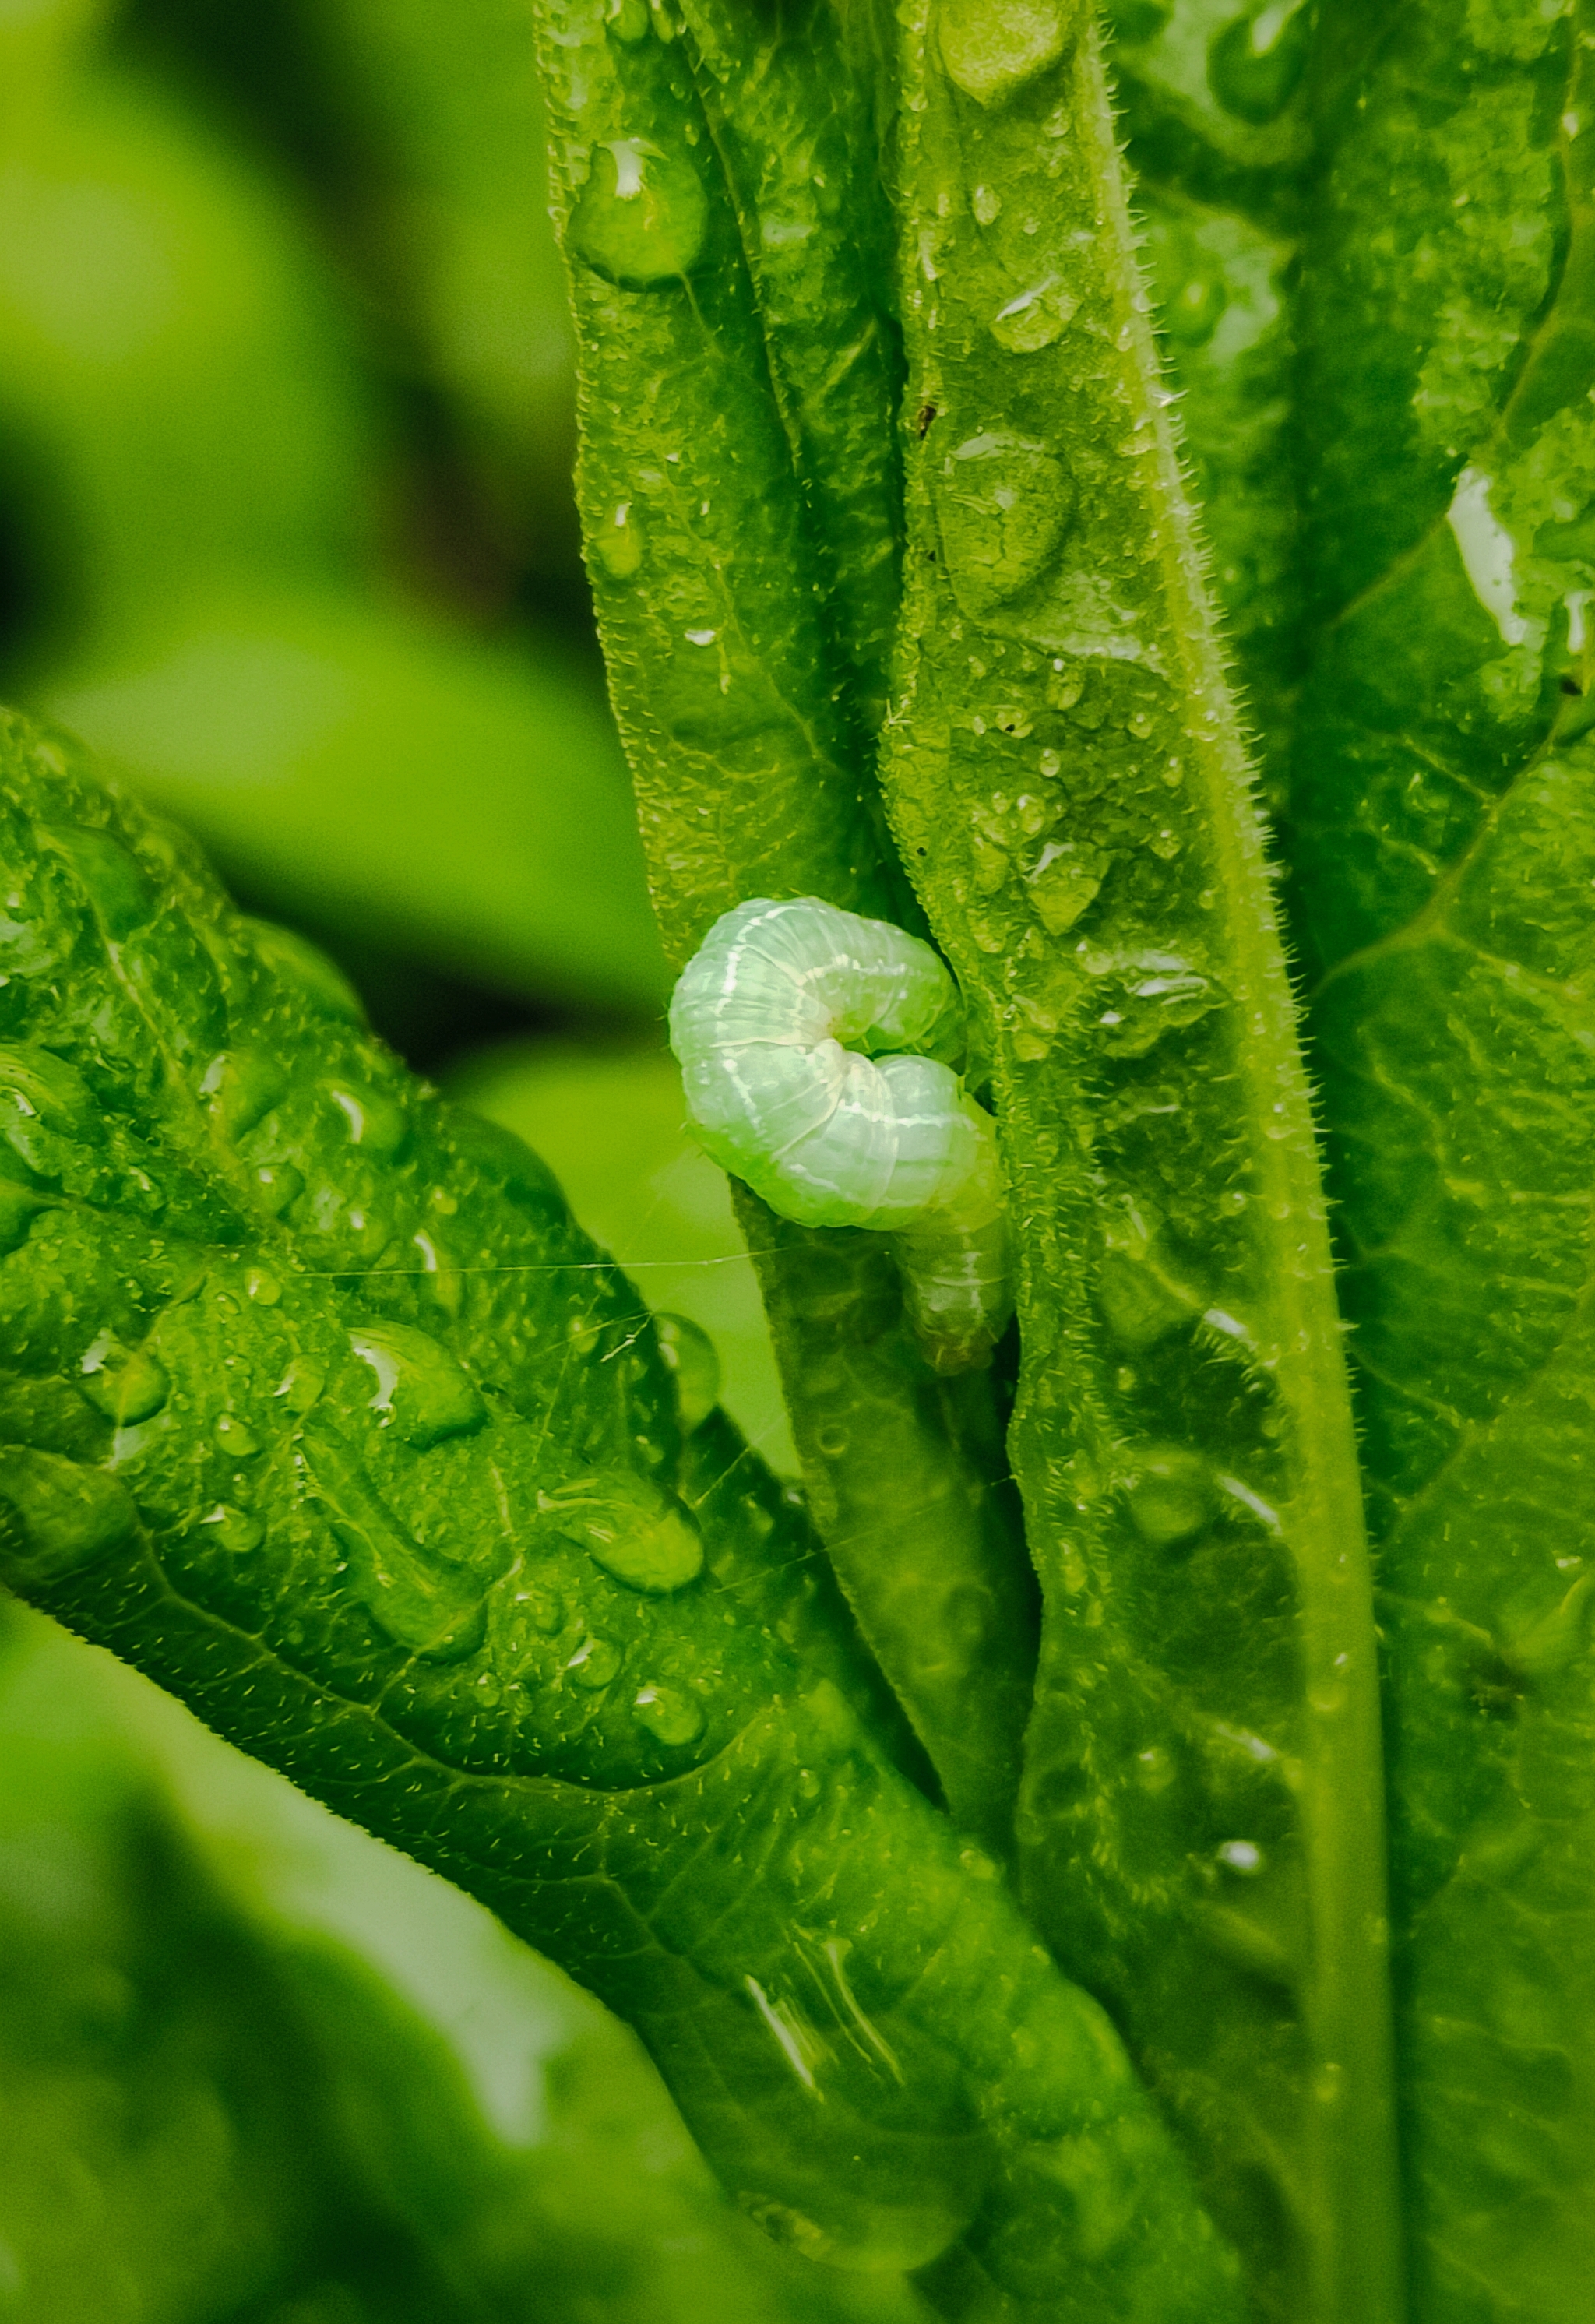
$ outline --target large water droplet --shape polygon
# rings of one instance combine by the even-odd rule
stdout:
[[[1046,846],[1027,881],[1038,916],[1050,933],[1062,934],[1073,927],[1098,895],[1112,860],[1107,853],[1087,844],[1065,842]]]
[[[281,1216],[304,1191],[304,1180],[301,1173],[290,1163],[278,1163],[258,1167],[254,1174],[263,1205],[272,1217]]]
[[[254,1458],[261,1450],[261,1442],[254,1431],[235,1415],[224,1412],[217,1419],[215,1425],[215,1434],[218,1444],[229,1457],[240,1460]]]
[[[409,1140],[410,1124],[404,1107],[395,1097],[380,1089],[346,1083],[328,1084],[327,1092],[346,1123],[350,1142],[383,1159],[392,1159],[401,1152]]]
[[[648,37],[650,28],[650,16],[647,0],[610,0],[605,20],[609,32],[625,46],[636,46]]]
[[[308,1480],[346,1555],[350,1589],[392,1643],[435,1662],[455,1661],[474,1651],[482,1640],[485,1618],[479,1581],[428,1551],[402,1525],[370,1483],[353,1448],[326,1422],[314,1420],[302,1431],[300,1448]]]
[[[576,1685],[595,1692],[606,1687],[614,1680],[621,1667],[622,1655],[613,1642],[600,1636],[588,1634],[582,1640],[566,1664],[566,1672]]]
[[[118,1425],[133,1425],[152,1416],[165,1404],[170,1389],[169,1375],[153,1352],[142,1349],[131,1352],[112,1349],[86,1359],[81,1391],[92,1405]]]
[[[635,502],[618,503],[609,519],[598,530],[593,539],[594,552],[604,571],[617,582],[632,579],[641,570],[644,557],[642,528]]]
[[[638,1721],[655,1739],[668,1748],[682,1748],[696,1742],[705,1725],[703,1709],[696,1698],[681,1690],[666,1685],[648,1683],[635,1695],[633,1708]]]
[[[970,2111],[956,2056],[923,2033],[912,2015],[869,1992],[862,1968],[855,1986],[847,1941],[792,1931],[786,1953],[762,1960],[742,1979],[751,2017],[771,2063],[788,2077],[798,2111],[788,2135],[770,2139],[759,2151],[715,2157],[742,2206],[780,2239],[795,2242],[812,2258],[878,2270],[913,2269],[945,2250],[977,2209],[992,2163],[991,2150]]]
[[[1055,279],[1017,295],[1000,309],[991,319],[991,330],[998,344],[1011,353],[1026,354],[1040,351],[1056,341],[1078,309],[1079,300],[1064,290]]]
[[[226,1503],[218,1505],[200,1521],[221,1547],[235,1554],[247,1554],[259,1546],[264,1538],[265,1527],[259,1517],[252,1512]]]
[[[668,154],[644,139],[631,137],[594,146],[588,179],[575,205],[568,232],[569,247],[594,270],[619,287],[633,290],[656,288],[678,281],[691,272],[703,254],[708,219],[707,203],[696,168],[684,156]]]
[[[1113,1056],[1141,1056],[1170,1033],[1193,1026],[1223,1001],[1223,990],[1188,961],[1174,954],[1150,951],[1111,955],[1086,955],[1086,971],[1101,980],[1097,1023],[1103,1047]]]
[[[629,1588],[649,1594],[667,1594],[695,1582],[704,1563],[704,1546],[696,1524],[682,1507],[649,1480],[624,1471],[594,1471],[568,1480],[539,1498],[539,1508],[559,1534],[580,1544],[604,1570]]]
[[[1228,23],[1212,40],[1208,53],[1208,81],[1213,96],[1228,113],[1251,125],[1263,126],[1275,120],[1289,103],[1305,74],[1312,40],[1311,11],[1303,0],[1269,0]]]
[[[421,1449],[482,1427],[488,1415],[480,1393],[453,1355],[431,1336],[410,1326],[383,1322],[350,1331],[351,1350],[375,1373],[376,1387],[369,1403],[402,1440]]]
[[[44,826],[43,835],[56,850],[68,857],[112,939],[119,940],[151,921],[158,908],[159,898],[154,886],[129,851],[109,835],[76,826]]]
[[[689,1434],[717,1407],[720,1393],[720,1362],[707,1333],[688,1318],[663,1312],[655,1316],[655,1328],[661,1356],[675,1378],[680,1423],[683,1432]]]
[[[1209,1463],[1193,1451],[1176,1446],[1153,1447],[1140,1457],[1127,1495],[1130,1516],[1139,1534],[1154,1547],[1170,1547],[1205,1533],[1218,1509],[1218,1490]]]
[[[936,509],[945,557],[953,587],[966,613],[977,620],[995,612],[1040,577],[1055,556],[1074,510],[1074,484],[1063,466],[1039,445],[1011,436],[989,432],[966,440],[945,459],[936,484]]]
[[[0,1131],[29,1167],[51,1176],[63,1161],[56,1140],[63,1137],[77,1141],[97,1141],[103,1137],[104,1122],[88,1084],[73,1066],[47,1049],[31,1045],[0,1045]]]
[[[219,1054],[210,1061],[198,1086],[211,1116],[229,1139],[236,1139],[255,1126],[285,1094],[289,1085],[288,1074],[277,1059],[262,1051],[246,1047]]]
[[[13,1515],[17,1536],[10,1541],[0,1526],[0,1571],[8,1565],[26,1582],[43,1582],[88,1568],[129,1540],[137,1526],[137,1512],[130,1492],[116,1478],[51,1453],[8,1445],[0,1451],[0,1501]]]
[[[244,922],[257,954],[269,973],[290,986],[316,1014],[361,1026],[366,1022],[364,1006],[353,985],[329,957],[302,936],[271,922],[248,918]]]
[[[1075,9],[1065,0],[942,0],[939,14],[939,41],[943,60],[949,77],[960,89],[984,106],[1000,105],[1061,59]]]

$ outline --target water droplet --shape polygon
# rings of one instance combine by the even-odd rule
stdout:
[[[199,1084],[199,1095],[206,1101],[209,1115],[229,1139],[236,1139],[253,1128],[281,1100],[289,1086],[288,1076],[276,1059],[256,1049],[242,1048],[232,1052],[224,1051],[212,1058]]]
[[[643,1686],[634,1699],[634,1711],[639,1723],[659,1741],[669,1748],[681,1748],[695,1742],[702,1732],[705,1722],[701,1705],[692,1695],[673,1687],[650,1683]]]
[[[1080,703],[1086,687],[1089,672],[1086,664],[1076,659],[1068,660],[1055,659],[1046,681],[1046,696],[1048,706],[1053,709],[1065,712],[1072,710]]]
[[[674,1375],[681,1428],[688,1435],[717,1407],[720,1393],[720,1365],[711,1340],[696,1323],[679,1315],[661,1312],[655,1318],[655,1329],[661,1357]]]
[[[1130,1516],[1139,1534],[1154,1547],[1171,1547],[1205,1532],[1218,1510],[1218,1491],[1209,1464],[1197,1453],[1176,1446],[1154,1448],[1141,1456],[1127,1495]]]
[[[612,579],[622,582],[634,577],[642,566],[644,550],[641,527],[632,502],[618,503],[607,522],[599,528],[594,541],[595,553],[601,566]]]
[[[949,77],[961,90],[985,107],[1000,105],[1062,59],[1074,11],[1062,0],[943,0],[939,14],[939,40],[943,61]]]
[[[44,826],[42,835],[59,853],[67,856],[112,939],[119,941],[154,918],[159,900],[155,888],[130,852],[107,834],[75,826]]]
[[[31,1045],[0,1045],[0,1130],[26,1165],[45,1176],[54,1175],[61,1165],[59,1139],[97,1142],[103,1137],[104,1124],[89,1087],[74,1067],[45,1048]]]
[[[348,1334],[353,1352],[375,1373],[376,1388],[369,1404],[403,1441],[423,1451],[452,1436],[471,1433],[484,1425],[488,1413],[479,1392],[453,1355],[429,1334],[410,1326],[386,1323],[360,1327]]]
[[[350,1142],[383,1159],[392,1159],[402,1151],[409,1139],[410,1125],[404,1107],[397,1099],[382,1090],[346,1084],[327,1084],[327,1094],[346,1120]]]
[[[563,1627],[566,1618],[565,1601],[558,1592],[544,1589],[537,1589],[523,1594],[523,1600],[526,1615],[534,1628],[542,1636],[554,1636]]]
[[[482,1707],[491,1710],[496,1708],[502,1700],[502,1686],[495,1673],[486,1670],[476,1679],[474,1690],[475,1700]]]
[[[153,1416],[165,1403],[171,1388],[167,1371],[153,1353],[142,1349],[129,1353],[115,1350],[86,1357],[82,1389],[89,1402],[120,1426],[135,1425]]]
[[[325,1384],[325,1372],[312,1359],[301,1356],[295,1360],[273,1392],[274,1396],[282,1398],[288,1411],[297,1416],[309,1412],[318,1403]]]
[[[246,918],[244,921],[260,961],[270,974],[290,987],[301,1001],[318,1015],[364,1028],[366,1022],[364,1005],[351,982],[326,954],[302,936],[272,922]]]
[[[1220,272],[1197,263],[1192,264],[1184,281],[1163,302],[1162,319],[1167,334],[1179,344],[1194,348],[1210,341],[1228,305],[1228,290]]]
[[[1170,1752],[1159,1746],[1151,1746],[1137,1754],[1134,1767],[1136,1780],[1144,1790],[1154,1794],[1163,1792],[1174,1782],[1176,1770]]]
[[[1049,566],[1066,530],[1074,506],[1074,487],[1065,467],[1039,445],[1009,435],[988,433],[966,440],[945,459],[936,486],[936,511],[949,578],[963,610],[977,621],[995,612],[1037,580]]]
[[[798,1796],[806,1802],[811,1802],[819,1796],[822,1787],[821,1779],[815,1770],[806,1767],[798,1770],[795,1781],[795,1788]]]
[[[258,1547],[265,1536],[263,1522],[254,1513],[228,1504],[219,1504],[199,1523],[212,1531],[218,1545],[230,1553],[244,1554]]]
[[[972,212],[980,225],[988,226],[993,224],[1001,212],[1002,205],[1000,195],[996,189],[984,183],[974,188],[971,199]]]
[[[1019,354],[1037,353],[1056,342],[1077,311],[1079,301],[1061,289],[1055,278],[1014,297],[993,316],[990,327],[993,337],[1005,350]]]
[[[1257,1843],[1243,1839],[1223,1842],[1217,1850],[1218,1859],[1231,1869],[1246,1876],[1253,1876],[1261,1870],[1264,1861],[1263,1852]]]
[[[691,272],[703,255],[708,217],[707,204],[696,169],[687,157],[669,155],[645,140],[632,137],[594,146],[588,178],[572,213],[567,240],[575,254],[605,279],[624,289],[647,290],[676,282]]]
[[[687,1511],[652,1482],[625,1471],[594,1471],[568,1480],[539,1498],[539,1508],[561,1535],[578,1543],[615,1581],[646,1594],[667,1594],[692,1583],[703,1569],[704,1547],[697,1527]]]
[[[1222,989],[1180,956],[1149,951],[1085,958],[1087,972],[1102,979],[1100,1011],[1097,1021],[1103,1047],[1114,1056],[1140,1056],[1168,1034],[1193,1026],[1223,1001]]]
[[[131,1495],[117,1478],[51,1453],[10,1445],[0,1452],[0,1503],[9,1506],[22,1532],[21,1543],[7,1541],[0,1528],[0,1565],[8,1565],[26,1582],[43,1582],[88,1568],[132,1537],[137,1524],[137,1512]]]
[[[1046,846],[1028,879],[1030,895],[1042,923],[1053,934],[1062,934],[1073,927],[1096,898],[1113,860],[1107,853],[1088,844],[1065,841]]]
[[[387,1637],[411,1653],[439,1662],[455,1662],[476,1649],[486,1625],[481,1580],[423,1546],[404,1526],[373,1486],[353,1448],[330,1424],[316,1416],[302,1430],[299,1445],[307,1480],[347,1559],[349,1585]]]
[[[281,1296],[281,1284],[270,1270],[260,1267],[252,1267],[245,1275],[244,1288],[251,1301],[263,1306],[273,1306],[280,1302]]]
[[[1232,21],[1216,34],[1208,51],[1207,78],[1213,97],[1231,115],[1257,127],[1268,124],[1286,108],[1303,78],[1311,44],[1311,11],[1304,0],[1270,0]]]
[[[242,1460],[254,1457],[261,1449],[260,1438],[245,1423],[231,1413],[225,1413],[217,1419],[215,1433],[217,1443],[230,1457]]]
[[[584,1689],[596,1692],[608,1686],[618,1674],[622,1660],[621,1653],[610,1640],[594,1634],[585,1636],[564,1666],[575,1684]]]
[[[304,1180],[300,1172],[291,1164],[279,1163],[259,1167],[253,1175],[260,1189],[263,1204],[272,1216],[280,1217],[304,1191]]]
[[[650,10],[646,0],[611,0],[606,15],[607,26],[612,34],[626,46],[635,46],[647,38],[650,28]]]
[[[833,1423],[821,1427],[816,1435],[817,1449],[825,1459],[835,1460],[845,1454],[851,1443],[851,1433],[846,1425]]]

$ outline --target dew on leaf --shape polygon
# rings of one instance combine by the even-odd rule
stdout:
[[[350,1349],[375,1375],[375,1388],[369,1405],[402,1440],[423,1451],[452,1436],[468,1434],[484,1425],[487,1410],[477,1388],[451,1353],[429,1334],[412,1327],[385,1322],[359,1327],[348,1333]]]
[[[81,1392],[96,1408],[120,1426],[135,1425],[152,1416],[167,1402],[171,1381],[164,1367],[152,1352],[140,1349],[130,1353],[111,1352],[91,1365],[87,1356]]]
[[[218,1505],[199,1522],[210,1530],[217,1545],[230,1553],[243,1554],[256,1549],[264,1538],[265,1527],[257,1514],[226,1503]]]
[[[628,1471],[597,1470],[573,1478],[538,1498],[543,1517],[564,1536],[580,1545],[603,1570],[625,1586],[649,1595],[668,1594],[695,1582],[703,1568],[705,1548],[696,1524],[685,1508],[649,1480]]]
[[[0,1452],[0,1505],[9,1506],[22,1532],[22,1547],[10,1553],[25,1579],[43,1581],[87,1569],[130,1539],[138,1517],[132,1496],[117,1478],[49,1452],[9,1445]]]
[[[211,1059],[199,1083],[199,1094],[206,1102],[211,1119],[228,1139],[237,1139],[257,1125],[285,1094],[289,1079],[279,1061],[263,1051],[244,1047],[230,1051],[223,1051]]]
[[[613,1642],[596,1634],[587,1634],[567,1660],[564,1667],[573,1683],[583,1689],[597,1692],[608,1686],[618,1674],[622,1657]]]
[[[214,1432],[218,1445],[231,1458],[243,1460],[254,1457],[261,1450],[261,1441],[254,1430],[234,1414],[223,1413],[217,1420]]]
[[[1206,1531],[1217,1512],[1219,1495],[1211,1467],[1202,1456],[1184,1447],[1155,1447],[1140,1456],[1126,1496],[1131,1520],[1143,1539],[1156,1548],[1173,1547]]]
[[[1056,343],[1078,309],[1079,300],[1062,290],[1055,279],[1023,291],[1010,300],[992,317],[990,328],[998,344],[1011,354],[1037,353]]]
[[[949,576],[963,609],[977,621],[993,613],[1037,580],[1053,560],[1074,510],[1074,486],[1065,466],[1040,445],[1009,434],[988,432],[965,440],[945,457],[936,482],[936,512]]]
[[[655,1316],[655,1329],[660,1355],[675,1379],[679,1419],[683,1433],[689,1434],[716,1408],[720,1395],[720,1364],[712,1342],[699,1325],[684,1316],[662,1312]]]
[[[1312,42],[1311,12],[1304,0],[1268,0],[1268,4],[1234,19],[1216,34],[1208,51],[1208,84],[1218,103],[1234,117],[1254,126],[1265,126],[1282,114],[1303,78]]]
[[[634,577],[643,565],[643,543],[641,525],[632,502],[617,503],[608,521],[598,528],[594,540],[595,553],[604,572],[613,580],[623,581]]]
[[[939,42],[944,66],[955,86],[983,106],[1001,106],[1062,58],[1075,10],[1064,0],[943,0],[939,14]]]
[[[646,1683],[634,1697],[633,1709],[638,1723],[663,1745],[671,1748],[686,1747],[697,1739],[704,1728],[704,1713],[696,1699],[682,1690],[661,1684]]]
[[[618,287],[632,290],[656,289],[679,281],[691,272],[703,256],[708,220],[707,202],[696,168],[684,156],[669,155],[642,138],[622,138],[594,146],[588,178],[576,203],[568,231],[569,246],[586,264]]]

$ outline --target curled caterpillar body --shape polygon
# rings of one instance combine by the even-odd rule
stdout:
[[[864,1228],[893,1234],[910,1315],[928,1360],[945,1372],[966,1369],[988,1354],[1012,1312],[1012,1291],[1000,1166],[992,1119],[970,1099],[948,1061],[963,1050],[963,1009],[950,973],[929,946],[893,927],[808,899],[783,901],[748,900],[719,918],[679,980],[670,1007],[670,1041],[683,1069],[688,1114],[706,1151],[782,1215],[806,1226]]]

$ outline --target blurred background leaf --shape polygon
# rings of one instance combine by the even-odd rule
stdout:
[[[772,2245],[721,2197],[634,2038],[455,1889],[333,1817],[215,1738],[145,1682],[31,1614],[0,1603],[0,2317],[27,2324],[915,2324],[924,2312],[901,2282],[820,2269]]]
[[[728,1409],[778,1467],[795,1467],[758,1296],[721,1176],[689,1144],[661,1023],[667,987],[576,549],[569,337],[550,226],[528,12],[502,0],[7,0],[0,8],[0,695],[70,724],[131,784],[202,837],[247,908],[306,930],[343,962],[391,1039],[547,1154],[585,1224],[632,1267],[652,1305],[688,1316],[715,1340]],[[831,2276],[777,2251],[724,2204],[632,2040],[456,1892],[318,1810],[111,1662],[0,1602],[0,2320],[12,2324],[451,2324],[454,2318],[600,2324],[912,2324],[918,2306],[898,2282]]]

